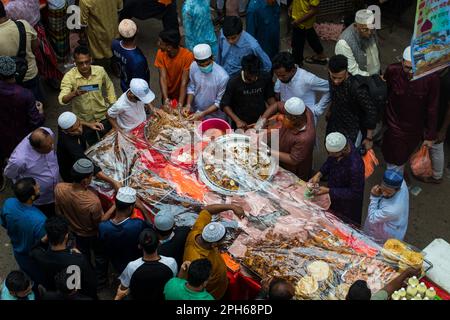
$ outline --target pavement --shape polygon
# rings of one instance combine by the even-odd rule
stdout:
[[[450,213],[449,207],[450,175],[448,169],[444,175],[444,182],[439,185],[425,184],[412,179],[408,185],[410,187],[418,186],[422,191],[416,196],[410,194],[410,213],[408,229],[405,240],[418,248],[422,249],[436,238],[442,238],[450,243]],[[382,21],[382,28],[379,32],[381,40],[381,62],[384,69],[388,64],[399,61],[404,48],[409,44],[412,35],[415,11],[415,4],[404,13],[401,18],[396,19],[395,24],[391,29],[391,21]],[[143,21],[137,21],[139,29],[137,40],[139,45],[147,57],[150,65],[151,79],[150,84],[157,97],[155,101],[161,101],[158,78],[158,72],[153,65],[157,48],[156,43],[158,34],[162,29],[162,23],[154,19]],[[61,107],[57,101],[58,92],[51,89],[43,84],[46,99],[45,104],[46,121],[45,125],[56,132],[57,118],[62,112],[67,111],[69,107]],[[12,253],[12,247],[4,228],[0,228],[0,281],[12,270],[18,269]],[[366,181],[364,211],[367,212],[368,199],[371,187],[381,181],[384,166],[383,159],[378,146],[374,148],[382,164],[370,178]],[[314,169],[318,170],[326,158],[326,152],[323,144],[319,144],[314,153]],[[283,15],[281,20],[282,38],[281,45],[284,50],[288,48],[289,40],[286,36],[286,10],[283,10]],[[311,65],[305,64],[305,69],[327,79],[327,71],[326,66]],[[322,41],[327,55],[333,55],[335,42],[329,41]],[[319,141],[324,141],[325,122],[322,118],[318,125]],[[4,192],[0,193],[0,206],[6,198],[13,196],[9,186]],[[102,299],[112,298],[114,287],[99,294]],[[118,78],[111,76],[115,86],[117,95],[121,94]],[[311,49],[306,44],[305,56],[312,54]],[[333,21],[340,21],[341,17],[336,14]],[[445,153],[448,160],[448,145]]]

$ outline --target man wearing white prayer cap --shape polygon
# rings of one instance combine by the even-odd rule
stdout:
[[[440,95],[440,80],[437,72],[413,80],[412,57],[411,46],[404,48],[402,62],[394,63],[388,66],[384,74],[388,90],[388,97],[385,112],[385,121],[387,129],[384,134],[382,149],[383,156],[388,168],[403,173],[405,165],[415,150],[421,145],[429,147],[432,158],[435,152],[442,154],[442,145],[435,145],[434,141],[437,137],[438,112]],[[434,179],[426,179],[426,182],[439,182]],[[424,60],[418,60],[417,65],[421,64]],[[442,178],[437,174],[436,178]]]
[[[348,61],[348,72],[353,75],[369,76],[379,74],[381,69],[378,44],[375,32],[375,15],[373,11],[366,9],[358,10],[355,16],[355,22],[346,29],[341,35],[335,47],[335,54],[341,54],[347,57]]]
[[[87,159],[85,152],[87,148],[86,138],[83,134],[83,127],[87,127],[97,131],[103,130],[103,126],[101,123],[97,122],[88,123],[78,118],[74,113],[68,111],[62,113],[58,118],[58,133],[57,152],[58,163],[60,170],[60,174],[65,182],[73,182],[71,174],[71,170],[76,161],[83,158]],[[117,190],[120,186],[120,183],[105,175],[98,166],[94,165],[94,173],[97,178],[109,184]]]
[[[207,44],[198,44],[193,48],[193,52],[195,60],[190,66],[189,77],[190,81],[187,90],[187,101],[183,111],[185,115],[190,115],[190,120],[196,120],[212,118],[217,118],[226,119],[224,112],[220,110],[220,102],[225,91],[229,79],[228,75],[224,68],[215,62],[211,47]]]
[[[220,241],[224,239],[226,232],[225,227],[218,222],[211,222],[212,216],[230,210],[240,218],[244,217],[244,212],[242,208],[234,205],[224,204],[206,206],[200,213],[187,238],[184,253],[183,261],[192,261],[203,258],[207,258],[211,262],[212,268],[210,277],[206,289],[215,299],[219,300],[224,296],[228,286],[227,272],[227,268],[223,260],[217,247]]]
[[[316,135],[315,128],[314,116],[310,108],[306,106],[302,99],[293,96],[284,103],[280,102],[273,105],[268,108],[261,118],[264,122],[269,118],[279,112],[284,114],[282,127],[279,131],[279,151],[272,148],[271,155],[279,159],[280,165],[287,170],[292,172],[302,179],[307,180],[311,177],[312,169],[312,158]]]
[[[191,228],[187,226],[176,226],[174,214],[168,210],[163,209],[156,214],[153,225],[156,232],[159,240],[159,244],[158,251],[161,255],[170,257],[174,258],[179,266],[181,266],[183,262],[183,257],[186,240]]]
[[[325,146],[328,152],[329,156],[319,171],[310,181],[311,183],[318,184],[323,176],[328,176],[328,187],[320,186],[315,195],[329,194],[331,201],[330,211],[338,215],[350,220],[349,222],[359,225],[361,224],[365,177],[364,174],[364,164],[360,154],[350,141],[340,132],[332,132],[327,135],[325,141]]]

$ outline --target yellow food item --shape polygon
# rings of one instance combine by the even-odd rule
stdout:
[[[311,276],[306,276],[302,278],[297,282],[297,284],[295,290],[296,295],[303,298],[311,298],[315,296],[318,292],[319,286],[317,281]]]
[[[385,249],[396,255],[401,255],[407,248],[405,244],[400,241],[396,239],[390,239],[386,241],[383,247]]]
[[[402,257],[405,262],[406,263],[411,266],[421,266],[423,263],[423,255],[420,253],[408,250],[407,250],[402,253]]]
[[[308,274],[309,274],[315,279],[318,281],[322,281],[327,280],[331,273],[330,267],[327,262],[321,261],[315,261],[310,264],[309,264],[307,268]]]

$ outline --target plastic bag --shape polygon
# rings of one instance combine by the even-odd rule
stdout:
[[[365,173],[365,179],[368,179],[373,173],[375,169],[375,167],[379,165],[379,162],[374,153],[373,148],[366,152],[366,154],[362,157],[363,163],[364,161]]]
[[[410,160],[410,164],[411,168],[412,171],[415,176],[424,178],[431,177],[432,175],[432,165],[429,153],[428,147],[424,146],[422,146],[419,150],[419,151],[414,154],[413,155]]]

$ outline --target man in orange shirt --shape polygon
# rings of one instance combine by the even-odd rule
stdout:
[[[178,30],[164,30],[159,35],[158,45],[159,49],[157,53],[154,66],[159,69],[159,79],[164,105],[167,106],[173,98],[178,100],[178,107],[184,106],[187,92],[187,87],[189,80],[189,71],[191,63],[194,61],[194,56],[188,49],[179,46],[181,38]]]
[[[204,258],[208,259],[212,264],[211,274],[205,289],[217,300],[221,299],[225,295],[228,285],[227,268],[223,259],[217,247],[225,237],[226,233],[225,227],[220,222],[211,222],[212,215],[220,213],[224,211],[231,210],[240,218],[244,217],[244,212],[241,207],[229,204],[208,205],[201,211],[186,240],[184,256],[182,261],[193,261]]]

